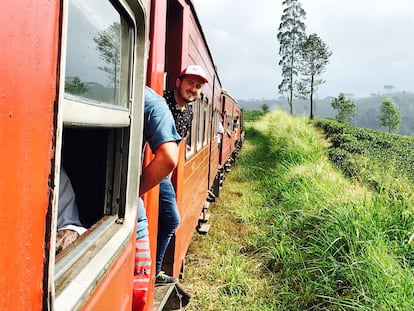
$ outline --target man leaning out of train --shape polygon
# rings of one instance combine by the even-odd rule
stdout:
[[[164,91],[164,96],[174,118],[176,127],[178,132],[183,139],[186,138],[191,128],[193,116],[193,112],[189,104],[199,98],[204,84],[208,82],[207,76],[203,69],[198,65],[190,65],[181,72],[176,80],[175,89]],[[159,217],[157,242],[156,265],[156,283],[160,284],[177,283],[176,278],[166,275],[161,269],[165,253],[173,235],[180,222],[180,217],[176,201],[176,194],[169,175],[160,182],[159,205]]]

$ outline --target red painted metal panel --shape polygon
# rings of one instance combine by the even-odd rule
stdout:
[[[147,65],[147,85],[154,89],[158,94],[162,95],[164,88],[165,55],[166,27],[167,2],[162,0],[147,0],[147,4],[146,8],[149,17],[148,21],[149,29],[149,55]],[[148,298],[146,306],[146,310],[152,310],[154,297],[155,269],[155,262],[157,242],[158,222],[158,214],[159,186],[152,189],[144,195],[143,199],[147,214],[149,228],[150,246],[152,262],[151,269],[151,276],[150,287],[148,291]],[[150,162],[153,156],[150,151],[150,148],[146,148],[144,159],[144,166]]]
[[[150,242],[150,249],[152,261],[151,267],[150,282],[150,287],[148,291],[148,295],[146,307],[146,310],[151,310],[153,305],[154,292],[153,292],[155,280],[155,260],[157,244],[158,220],[158,214],[159,190],[159,186],[156,186],[149,191],[143,196],[144,204],[146,210],[148,221],[148,226]],[[144,164],[143,162],[144,168],[150,162],[153,157],[149,147],[145,148]]]
[[[119,255],[117,259],[91,295],[89,300],[82,308],[82,310],[103,310],[112,310],[126,310],[130,311],[132,302],[132,280],[131,275],[133,275],[134,257],[130,255],[135,253],[135,235],[131,235],[131,238],[123,252]]]
[[[183,165],[182,175],[179,175],[181,181],[180,184],[176,185],[177,193],[177,201],[181,218],[181,222],[176,231],[176,235],[174,253],[171,257],[174,258],[174,265],[172,269],[173,275],[178,276],[181,270],[181,266],[195,230],[198,220],[206,199],[208,187],[208,180],[207,178],[209,166],[209,147],[207,145]]]
[[[151,20],[149,24],[150,26],[150,39],[149,43],[150,45],[147,72],[147,85],[154,89],[157,93],[162,94],[164,89],[165,52],[166,28],[166,21],[167,1],[163,0],[152,0],[152,6],[147,7],[148,12],[150,12]]]
[[[0,194],[1,202],[0,235],[2,239],[0,246],[0,310],[42,310],[42,300],[46,286],[44,278],[47,278],[45,265],[48,261],[47,245],[45,245],[45,221],[50,202],[51,193],[49,179],[54,152],[53,140],[55,134],[54,121],[55,117],[54,106],[56,91],[59,7],[60,1],[25,1],[3,0],[0,15],[0,35],[2,39],[0,65],[0,149],[2,150],[0,158]]]

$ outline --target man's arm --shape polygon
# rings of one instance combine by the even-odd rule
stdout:
[[[172,172],[177,165],[178,161],[178,147],[177,142],[173,141],[161,144],[155,151],[155,156],[152,160],[143,170],[141,177],[140,187],[139,192],[139,196],[141,196],[158,184],[167,176]]]

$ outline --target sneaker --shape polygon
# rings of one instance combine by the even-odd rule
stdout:
[[[162,271],[156,276],[155,284],[175,284],[179,281],[176,278],[169,276]]]

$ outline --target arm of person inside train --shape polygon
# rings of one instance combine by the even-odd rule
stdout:
[[[167,176],[173,171],[176,166],[178,162],[178,146],[176,141],[162,143],[155,151],[155,156],[151,162],[144,168],[141,177],[140,187],[139,191],[139,195],[141,196],[158,184]]]
[[[222,121],[220,121],[219,124],[217,134],[217,138],[219,138],[219,140],[224,133],[224,129]]]
[[[55,252],[57,254],[67,247],[86,231],[79,218],[79,213],[75,195],[71,182],[65,170],[61,167],[60,174],[59,194],[58,205],[57,234]]]

